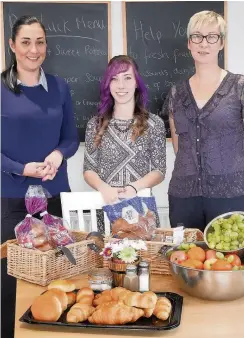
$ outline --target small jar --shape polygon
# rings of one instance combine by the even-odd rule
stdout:
[[[139,264],[138,278],[139,280],[139,291],[142,292],[149,291],[150,289],[150,277],[149,264],[145,261],[141,261]]]
[[[113,276],[111,271],[107,268],[95,268],[89,273],[88,274],[88,281],[91,288],[95,291],[101,291],[108,290],[112,288]]]
[[[131,291],[138,291],[139,287],[138,281],[137,270],[137,266],[133,265],[128,265],[126,268],[126,274],[124,278],[123,285],[123,287]]]

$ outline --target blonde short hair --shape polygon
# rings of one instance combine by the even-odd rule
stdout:
[[[221,36],[223,39],[226,35],[226,29],[227,31],[226,23],[223,17],[219,14],[213,11],[209,11],[205,10],[197,13],[192,16],[189,21],[187,28],[187,34],[188,40],[194,29],[198,29],[203,25],[207,25],[211,24],[216,23],[220,31]]]

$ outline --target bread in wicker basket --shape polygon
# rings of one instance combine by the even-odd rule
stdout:
[[[81,274],[94,268],[102,266],[102,258],[96,253],[88,248],[88,244],[94,243],[94,241],[90,239],[86,240],[87,233],[78,231],[72,231],[72,235],[76,242],[67,246],[76,260],[76,265],[71,264],[65,255],[57,255],[57,250],[50,250],[45,252],[24,248],[18,245],[16,241],[12,241],[7,244],[8,274],[12,276],[26,281],[44,286],[48,285],[52,280],[69,278]]]

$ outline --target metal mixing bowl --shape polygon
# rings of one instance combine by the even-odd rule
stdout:
[[[208,245],[207,235],[212,232],[214,232],[214,228],[212,226],[213,222],[221,218],[227,219],[229,218],[234,214],[240,214],[244,216],[244,212],[242,211],[232,211],[234,212],[230,212],[222,214],[218,216],[209,222],[204,231],[204,240]],[[222,252],[226,254],[229,253],[234,253],[238,252],[239,257],[244,255],[244,247],[238,249],[226,251],[227,250],[221,250],[213,249],[213,250]]]
[[[240,298],[244,296],[244,270],[232,271],[223,271],[201,270],[185,267],[171,262],[168,256],[172,250],[177,250],[179,245],[168,249],[162,253],[165,259],[169,262],[172,275],[179,285],[181,289],[190,295],[196,297],[209,300],[222,301],[228,301]],[[195,242],[196,245],[201,247],[204,249],[208,249],[207,243],[202,242]]]

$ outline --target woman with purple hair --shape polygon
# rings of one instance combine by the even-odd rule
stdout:
[[[130,198],[135,196],[139,190],[146,188],[151,188],[161,182],[164,178],[166,170],[166,144],[165,129],[163,121],[157,116],[146,111],[147,95],[147,89],[138,71],[138,67],[135,62],[131,57],[124,55],[112,57],[109,63],[103,79],[101,83],[101,102],[98,110],[98,114],[89,121],[87,125],[85,145],[84,172],[84,179],[91,187],[101,192],[105,203],[111,204],[120,198]]]

